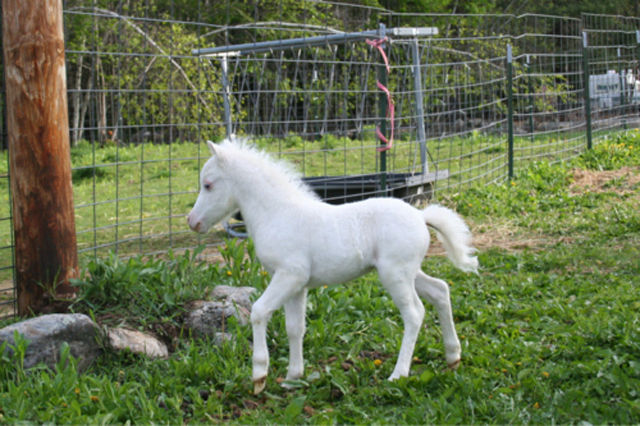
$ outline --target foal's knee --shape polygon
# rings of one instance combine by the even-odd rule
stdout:
[[[270,314],[270,312],[261,304],[259,300],[253,304],[251,311],[250,318],[252,325],[267,324]]]
[[[401,314],[406,327],[413,329],[417,329],[421,326],[424,319],[425,314],[425,310],[424,306],[417,297],[412,304],[407,305],[403,308],[401,308]]]
[[[286,331],[288,336],[293,337],[299,337],[303,335],[305,330],[305,326],[304,323],[297,320],[286,320]]]
[[[419,301],[421,300],[417,299],[417,303],[414,304],[415,316],[415,324],[418,328],[419,327],[421,326],[424,319],[425,314],[425,310],[424,305]]]

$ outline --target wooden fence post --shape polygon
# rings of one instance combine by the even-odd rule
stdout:
[[[3,43],[11,188],[13,204],[16,279],[19,315],[66,310],[66,304],[59,299],[72,299],[76,293],[69,280],[77,275],[78,266],[71,175],[62,7],[62,0],[2,0]]]

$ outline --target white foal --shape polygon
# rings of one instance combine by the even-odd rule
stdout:
[[[429,246],[430,236],[426,224],[434,229],[445,247],[449,258],[457,267],[465,271],[477,272],[478,262],[470,245],[471,235],[463,220],[451,210],[434,204],[421,211],[398,199],[378,198],[337,206],[324,203],[285,165],[242,143],[226,141],[219,145],[208,142],[212,155],[201,171],[201,189],[196,202],[188,217],[190,229],[204,233],[213,225],[240,209],[250,237],[254,240],[257,258],[272,276],[270,284],[253,306],[251,316],[253,331],[253,370],[254,392],[259,394],[265,387],[269,361],[266,339],[267,324],[274,310],[284,306],[290,350],[287,380],[299,379],[303,374],[303,335],[305,331],[305,311],[308,288],[347,282],[375,268],[382,284],[400,310],[405,329],[396,365],[389,380],[408,375],[415,344],[424,316],[424,309],[420,296],[436,307],[442,329],[446,359],[449,366],[454,369],[460,362],[461,348],[454,326],[448,286],[444,281],[426,275],[420,268]]]

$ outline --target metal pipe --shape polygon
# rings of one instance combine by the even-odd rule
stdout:
[[[360,32],[340,33],[320,36],[295,38],[284,40],[276,40],[225,46],[196,49],[192,49],[192,54],[196,56],[234,56],[304,47],[310,47],[334,44],[346,43],[352,41],[364,40],[368,38],[380,38],[381,30],[369,30]],[[437,35],[439,30],[435,27],[419,27],[415,28],[397,28],[389,29],[384,32],[397,37],[407,37],[428,36]]]
[[[428,166],[426,156],[426,140],[424,116],[423,98],[422,87],[421,71],[420,67],[421,63],[420,58],[417,38],[415,38],[412,43],[413,61],[414,87],[417,121],[417,129],[418,141],[420,145],[420,155],[422,174],[428,173]]]
[[[387,128],[387,116],[389,106],[387,96],[383,91],[380,91],[378,105],[380,118],[379,121],[379,128],[382,135],[386,136]],[[379,153],[380,165],[380,188],[386,197],[387,183],[387,152],[384,150]],[[387,66],[383,63],[378,66],[377,75],[378,73],[378,80],[385,88],[388,83]],[[379,39],[384,39],[386,35],[386,27],[381,23],[377,34]],[[386,145],[382,140],[380,141],[381,147],[385,147]],[[384,50],[386,46],[384,43],[380,46]]]
[[[343,43],[351,41],[360,40],[378,36],[379,30],[369,30],[360,32],[335,34],[311,37],[294,38],[285,40],[276,40],[252,43],[197,49],[192,50],[193,55],[200,56],[217,56],[226,55],[233,56],[272,51],[282,50],[299,47],[309,47]]]
[[[228,76],[228,59],[225,55],[221,58],[222,78],[223,100],[226,134],[227,138],[231,137],[233,132],[232,127],[232,121],[230,105],[230,92]]]

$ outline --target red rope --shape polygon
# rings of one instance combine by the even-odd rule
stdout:
[[[392,148],[394,136],[394,129],[395,107],[390,90],[378,80],[376,82],[377,87],[386,94],[388,105],[386,118],[390,120],[391,124],[390,135],[388,139],[382,133],[379,126],[376,126],[376,134],[379,140],[385,143],[386,146],[378,147],[376,151],[383,152]],[[388,39],[386,37],[374,40],[367,39],[365,40],[367,44],[377,49],[380,53],[384,62],[388,75],[390,71],[390,68],[388,58],[382,46]]]

